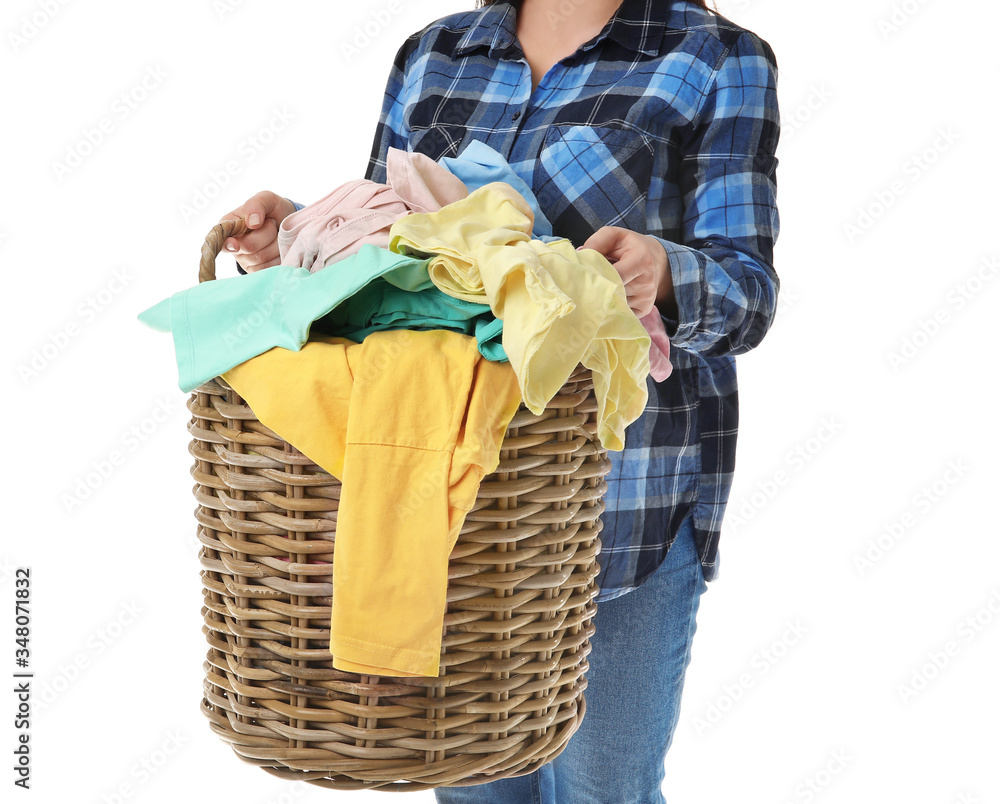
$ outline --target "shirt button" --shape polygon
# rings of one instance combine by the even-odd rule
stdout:
[[[521,115],[521,112],[515,112],[512,117],[512,120],[516,121]]]

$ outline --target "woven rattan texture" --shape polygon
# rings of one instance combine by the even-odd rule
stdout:
[[[531,772],[560,753],[584,716],[587,661],[596,605],[600,521],[609,463],[595,436],[596,405],[589,371],[580,369],[540,416],[520,408],[506,434],[498,470],[485,479],[451,556],[440,674],[438,678],[397,678],[357,675],[332,668],[329,645],[332,563],[340,483],[259,422],[235,392],[217,380],[199,387],[188,400],[204,598],[204,632],[209,643],[202,709],[213,729],[241,758],[281,778],[300,780],[335,789],[423,790],[436,786],[474,784]]]

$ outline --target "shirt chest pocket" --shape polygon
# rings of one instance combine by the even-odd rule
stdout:
[[[578,246],[601,226],[620,226],[646,234],[646,200],[652,175],[654,150],[648,138],[638,131],[596,126],[554,125],[546,131],[534,170],[533,189],[543,210],[553,225],[554,234],[568,238]]]

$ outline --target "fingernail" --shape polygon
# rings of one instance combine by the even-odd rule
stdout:
[[[225,247],[228,251],[233,252],[238,252],[238,247],[235,243],[235,241],[226,241]]]
[[[248,225],[252,227],[258,226],[261,221],[260,214],[254,213],[249,216],[248,221]]]

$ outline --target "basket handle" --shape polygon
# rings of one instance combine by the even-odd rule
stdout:
[[[206,237],[201,252],[199,276],[199,283],[216,279],[216,259],[221,250],[226,239],[231,236],[239,236],[249,230],[244,218],[223,220],[213,228]]]

